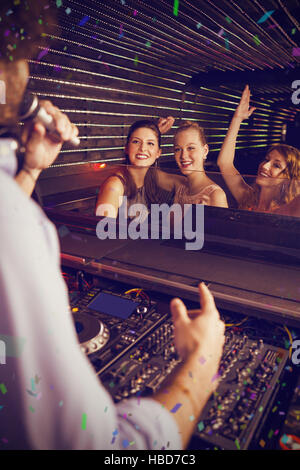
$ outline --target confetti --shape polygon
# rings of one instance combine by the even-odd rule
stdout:
[[[265,442],[262,438],[259,443],[260,446],[263,447],[264,447],[266,443]]]
[[[172,413],[176,413],[178,410],[182,405],[181,403],[177,403],[170,411]]]
[[[205,427],[203,422],[202,420],[199,424],[198,422],[198,430],[201,432]]]
[[[229,18],[231,17],[226,16],[228,17],[225,18],[228,23],[231,23],[233,21]]]
[[[194,421],[195,419],[195,418],[192,414],[189,418],[190,421]]]
[[[173,12],[174,16],[178,16],[179,2],[179,0],[174,0]]]
[[[58,232],[61,238],[62,238],[70,233],[70,232],[66,226],[64,224],[62,227],[61,225],[58,229]]]
[[[149,41],[147,41],[145,45],[148,47],[151,47],[151,42]]]
[[[46,49],[42,49],[44,50],[40,52],[37,58],[38,61],[48,53],[49,49],[50,48],[44,48]]]
[[[203,25],[200,23],[201,22],[197,23],[196,27],[198,28],[196,29],[201,29],[199,28]]]
[[[219,378],[220,376],[220,374],[216,373],[213,377],[211,381],[212,382],[213,382]]]
[[[218,36],[220,37],[224,34],[224,30],[222,27],[221,29],[218,33]]]
[[[138,12],[136,11],[138,10],[134,10],[133,15],[134,16],[136,16]]]
[[[56,5],[59,9],[62,5],[62,0],[56,0]]]
[[[35,412],[35,409],[31,406],[29,406],[30,411],[33,413]]]
[[[259,24],[263,23],[264,22],[273,14],[275,10],[272,10],[267,12],[256,22]]]
[[[296,48],[294,46],[292,54],[294,56],[300,56],[300,50],[299,46],[298,48]]]
[[[136,55],[134,59],[134,63],[136,67],[138,63],[138,56]]]
[[[293,36],[296,32],[296,28],[293,28],[291,32],[291,33]]]
[[[238,439],[236,439],[235,442],[237,449],[240,450],[240,444]]]
[[[67,13],[65,14],[70,14],[71,13],[71,9],[69,8],[70,7],[66,8],[65,12]]]
[[[2,394],[6,394],[7,393],[7,389],[4,383],[3,383],[1,384],[0,385],[0,389],[2,393]]]
[[[84,16],[79,23],[79,26],[83,26],[85,23],[89,21],[90,17],[88,16]]]
[[[85,430],[86,428],[87,415],[84,413],[82,415],[82,421],[81,426],[82,430]]]
[[[260,45],[261,42],[257,35],[253,36],[253,38],[254,42],[255,40],[256,45]]]
[[[62,405],[63,407],[63,403],[62,399],[59,403],[60,408]]]
[[[123,447],[125,448],[129,446],[129,441],[127,440],[123,440],[122,443]]]

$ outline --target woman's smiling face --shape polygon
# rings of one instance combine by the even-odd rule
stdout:
[[[135,130],[131,135],[128,143],[126,149],[129,159],[131,165],[142,167],[147,167],[152,165],[157,159],[161,154],[161,150],[159,147],[158,139],[155,133],[152,129],[146,127],[142,127]]]
[[[207,144],[204,145],[201,141],[199,133],[196,129],[191,128],[178,132],[175,138],[174,149],[174,153],[176,162],[182,173],[187,175],[192,171],[198,170],[199,171],[203,171],[203,160],[205,159],[208,152],[208,148]]]
[[[281,153],[276,150],[271,150],[273,151],[269,152],[259,166],[256,181],[260,186],[273,186],[281,183],[284,177],[282,174],[286,168],[287,164],[285,158],[281,154]]]

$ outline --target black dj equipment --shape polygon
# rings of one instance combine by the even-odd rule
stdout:
[[[87,354],[97,374],[115,402],[134,397],[139,400],[141,396],[150,396],[161,388],[172,371],[181,361],[175,349],[172,321],[168,312],[159,312],[156,302],[137,299],[132,299],[129,295],[119,294],[97,288],[92,288],[78,296],[72,303],[72,312],[75,326],[83,353]],[[269,344],[258,338],[252,338],[244,333],[228,330],[218,376],[219,386],[208,402],[197,422],[193,439],[200,438],[202,442],[224,449],[247,449],[257,438],[257,432],[260,428],[266,409],[271,406],[278,384],[278,380],[288,360],[288,351]],[[193,378],[192,374],[189,379],[192,384]]]

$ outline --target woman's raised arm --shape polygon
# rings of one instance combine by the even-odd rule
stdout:
[[[217,163],[221,171],[223,177],[232,194],[239,203],[241,201],[245,193],[249,188],[240,174],[234,165],[235,149],[237,137],[242,121],[250,117],[256,108],[254,107],[250,107],[250,90],[248,85],[246,85],[239,104],[232,119],[217,160]]]

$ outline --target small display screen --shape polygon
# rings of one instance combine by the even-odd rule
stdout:
[[[96,296],[88,306],[88,307],[98,312],[107,314],[111,316],[117,317],[122,319],[126,319],[133,313],[137,306],[137,303],[130,299],[126,299],[107,293],[101,293]]]

